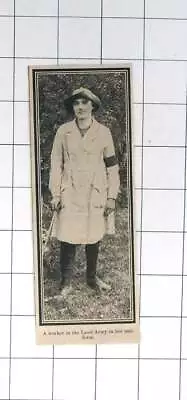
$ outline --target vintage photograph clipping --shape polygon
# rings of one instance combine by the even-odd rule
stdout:
[[[138,294],[136,280],[136,252],[134,228],[133,155],[133,132],[131,102],[131,89],[133,82],[130,66],[36,66],[30,65],[28,69],[29,83],[32,183],[32,201],[34,260],[34,278],[36,325],[36,344],[70,344],[139,342]]]

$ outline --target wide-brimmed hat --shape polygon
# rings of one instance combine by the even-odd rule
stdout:
[[[66,107],[68,110],[72,110],[72,106],[73,102],[76,98],[85,98],[92,101],[94,108],[95,111],[100,107],[101,103],[101,102],[98,96],[97,96],[90,90],[87,88],[81,87],[73,91],[72,95],[65,99],[64,103]]]

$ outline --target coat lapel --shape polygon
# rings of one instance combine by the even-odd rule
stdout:
[[[84,139],[89,141],[89,140],[93,141],[97,136],[97,132],[99,128],[99,124],[95,119],[94,117],[93,120],[93,121],[91,126],[87,132]]]
[[[69,123],[68,129],[66,132],[66,138],[68,150],[71,153],[77,154],[78,153],[81,151],[81,137],[76,123],[75,120],[74,120]]]
[[[75,119],[69,124],[68,131],[66,132],[69,150],[73,152],[74,153],[78,153],[85,150],[91,153],[93,149],[94,153],[95,151],[95,145],[97,148],[97,143],[96,141],[98,138],[99,123],[93,117],[93,121],[91,126],[87,132],[84,137],[82,137],[77,125]]]

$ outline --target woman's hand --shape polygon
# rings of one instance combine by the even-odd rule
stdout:
[[[56,212],[60,211],[61,207],[61,203],[59,199],[60,198],[53,198],[51,202],[51,207],[52,211],[56,211]]]
[[[106,217],[112,212],[115,210],[115,199],[109,198],[108,197],[106,204],[105,210],[104,212],[104,216]]]

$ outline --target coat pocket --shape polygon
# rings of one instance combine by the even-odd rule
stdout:
[[[103,176],[98,176],[94,181],[92,186],[91,203],[93,207],[100,208],[104,208],[106,204],[107,196],[107,187],[106,182]]]
[[[61,204],[62,208],[67,207],[67,206],[69,202],[69,188],[70,190],[68,183],[69,182],[63,182],[61,185],[60,195],[61,199]]]

